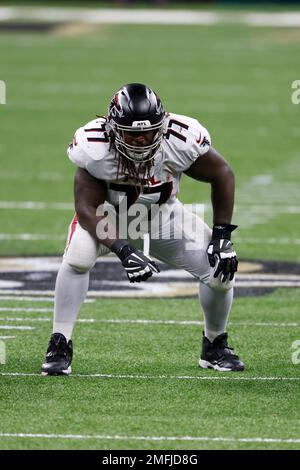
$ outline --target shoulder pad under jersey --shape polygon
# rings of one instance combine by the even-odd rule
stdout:
[[[93,161],[98,161],[104,158],[109,151],[109,138],[106,129],[106,119],[101,117],[91,121],[82,127],[79,128],[75,133],[72,141],[67,149],[67,153],[70,160],[78,166],[87,170],[87,165]]]
[[[199,123],[196,119],[181,115],[169,113],[167,117],[165,125],[164,143],[163,147],[165,151],[166,156],[165,160],[168,162],[168,166],[177,172],[182,172],[188,169],[197,158],[207,152],[211,145],[211,140],[210,135],[206,128]]]

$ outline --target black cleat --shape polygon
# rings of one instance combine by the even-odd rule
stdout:
[[[243,371],[245,367],[243,363],[238,356],[233,353],[233,349],[229,347],[227,341],[228,335],[227,333],[223,333],[218,336],[211,342],[203,335],[202,351],[201,356],[199,362],[199,367],[204,368],[208,368],[216,370],[225,372],[230,371]]]
[[[69,375],[71,372],[71,363],[73,355],[73,349],[71,340],[67,341],[64,335],[60,333],[55,333],[51,335],[46,355],[45,361],[42,365],[41,371],[42,375]]]

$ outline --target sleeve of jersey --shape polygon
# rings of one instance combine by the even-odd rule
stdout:
[[[192,126],[191,125],[189,131],[187,138],[186,145],[185,149],[183,146],[181,165],[180,171],[186,171],[197,159],[199,157],[207,153],[211,145],[211,138],[208,130],[197,121],[195,121]]]
[[[77,166],[86,170],[88,165],[91,161],[91,159],[87,152],[84,150],[83,139],[83,128],[79,128],[75,133],[75,134],[72,141],[68,147],[67,150],[67,154],[70,160]]]
[[[207,152],[211,145],[211,139],[209,133],[206,128],[201,125],[197,120],[185,117],[184,123],[187,127],[182,127],[180,131],[180,136],[175,134],[179,134],[178,130],[174,125],[174,132],[170,132],[169,143],[169,150],[167,160],[167,164],[171,170],[177,173],[181,173],[187,170],[196,160]]]

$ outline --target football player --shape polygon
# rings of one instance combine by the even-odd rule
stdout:
[[[159,96],[145,84],[131,83],[120,88],[111,99],[107,115],[93,120],[77,130],[68,150],[68,157],[77,166],[74,189],[76,214],[70,225],[67,245],[56,282],[53,332],[42,368],[42,375],[67,375],[71,372],[72,350],[72,333],[79,309],[87,294],[89,282],[89,273],[99,256],[111,252],[116,254],[123,266],[130,282],[142,282],[160,271],[153,257],[174,267],[186,270],[199,281],[199,297],[205,320],[199,366],[220,371],[244,371],[244,364],[228,345],[226,327],[233,297],[234,274],[237,270],[238,262],[231,240],[231,233],[237,227],[231,224],[234,202],[234,175],[229,165],[219,153],[212,147],[209,132],[194,118],[165,112]],[[126,212],[137,203],[147,208],[147,223],[151,218],[151,206],[155,205],[172,215],[174,222],[170,230],[171,215],[160,221],[155,235],[150,231],[150,257],[143,249],[143,239],[134,237],[128,233],[124,236],[118,228],[103,235],[99,227],[104,220],[111,224],[107,215],[98,210],[108,203],[121,218],[121,199],[126,197]],[[210,183],[213,214],[213,228],[211,229],[195,215],[188,212],[177,198],[180,179],[183,173],[198,181]],[[183,220],[189,217],[196,220],[203,234],[201,243],[184,225]]]

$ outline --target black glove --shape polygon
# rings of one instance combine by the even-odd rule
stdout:
[[[159,273],[160,271],[156,263],[149,257],[143,254],[143,252],[137,250],[133,247],[125,240],[116,240],[111,247],[111,251],[117,254],[121,261],[123,266],[126,270],[127,276],[130,282],[137,282],[146,281],[150,276],[151,278],[153,272]]]
[[[214,276],[216,279],[222,272],[221,281],[225,283],[227,279],[232,280],[238,267],[238,262],[235,251],[233,249],[233,245],[231,242],[231,232],[237,228],[237,225],[226,224],[215,224],[213,227],[212,239],[207,249],[208,258],[210,266],[213,267],[218,263]]]

